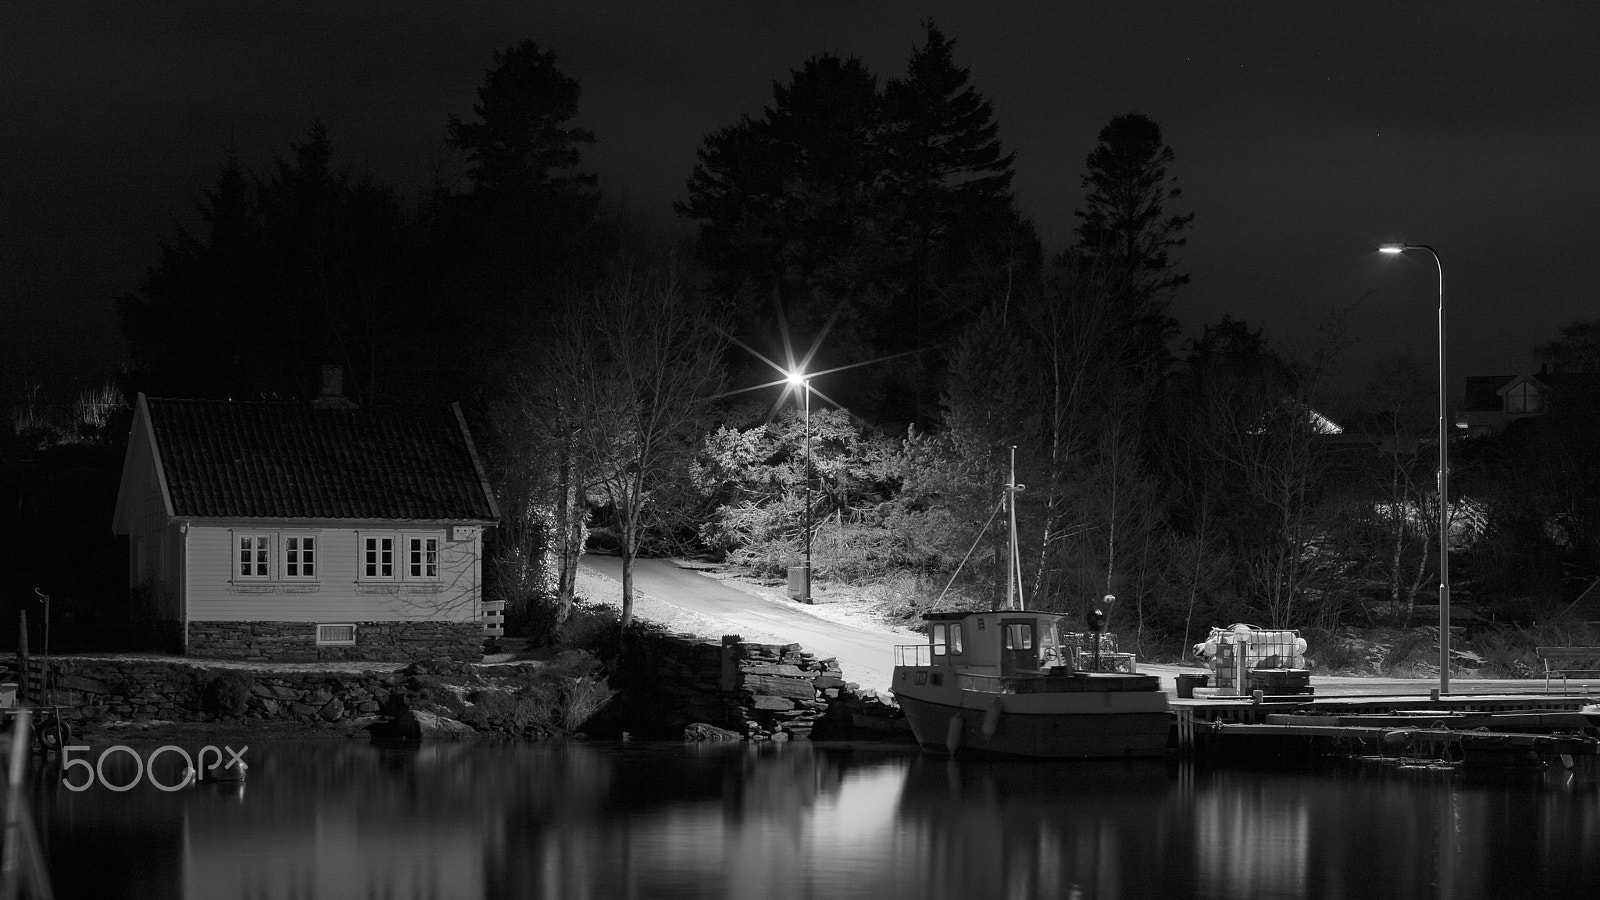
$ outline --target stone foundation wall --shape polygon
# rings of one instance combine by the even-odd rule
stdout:
[[[470,662],[482,660],[483,633],[479,622],[357,622],[355,645],[320,645],[316,643],[317,624],[304,622],[189,622],[187,632],[187,656],[263,662],[375,661],[403,662],[423,658],[442,658]]]

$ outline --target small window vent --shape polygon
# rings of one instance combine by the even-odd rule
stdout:
[[[352,624],[318,624],[317,629],[316,643],[320,645],[351,645],[355,644],[356,625]]]

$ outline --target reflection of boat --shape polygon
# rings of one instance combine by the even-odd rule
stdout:
[[[1020,558],[1017,550],[1014,500],[1017,490],[1014,471],[1005,491],[1012,537],[1005,609],[984,612],[927,613],[928,643],[897,647],[892,689],[918,742],[924,749],[950,753],[971,751],[1037,757],[1149,757],[1165,753],[1169,732],[1168,701],[1156,676],[1125,672],[1083,671],[1075,648],[1063,642],[1062,615],[1024,610],[1019,588]]]

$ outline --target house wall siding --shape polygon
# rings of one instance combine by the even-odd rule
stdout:
[[[318,528],[246,525],[228,527],[191,525],[187,538],[186,590],[189,622],[300,622],[304,623],[429,622],[480,623],[479,578],[480,537],[451,542],[448,529],[396,528],[373,524],[360,527]],[[281,535],[310,534],[318,535],[318,579],[313,583],[276,578],[265,581],[240,580],[234,577],[234,534],[244,532]],[[364,581],[359,579],[359,535],[365,532],[400,535],[427,534],[440,536],[440,573],[437,581]],[[274,545],[274,566],[281,565],[281,551]]]

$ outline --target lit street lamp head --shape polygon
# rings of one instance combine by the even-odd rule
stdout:
[[[804,387],[806,383],[806,375],[802,372],[790,372],[787,376],[787,383],[796,388]]]
[[[1404,252],[1408,246],[1400,243],[1385,243],[1378,247],[1379,252],[1390,254],[1396,254]]]

